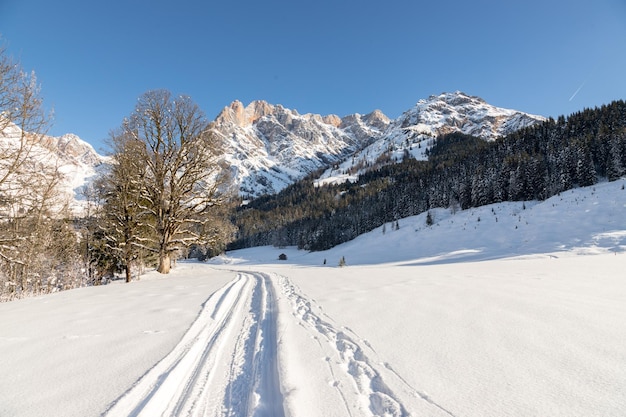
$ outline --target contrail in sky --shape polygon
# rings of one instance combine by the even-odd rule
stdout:
[[[586,82],[586,80],[585,80],[572,95],[569,99],[570,103],[579,92],[582,89]]]

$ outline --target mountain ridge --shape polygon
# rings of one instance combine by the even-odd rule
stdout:
[[[319,169],[329,167],[321,176],[319,183],[344,181],[347,172],[358,173],[370,168],[377,162],[389,163],[409,156],[418,159],[426,159],[426,152],[438,135],[453,132],[459,132],[480,137],[485,140],[494,140],[527,126],[544,121],[544,117],[491,105],[481,98],[458,91],[451,93],[443,93],[422,99],[396,119],[391,119],[378,109],[364,115],[356,113],[341,117],[336,115],[300,114],[295,110],[257,100],[245,106],[238,99],[224,108],[213,123],[213,132],[225,141],[226,159],[241,195],[255,197],[278,192],[291,183]]]
[[[211,125],[211,130],[224,144],[225,161],[231,168],[231,174],[242,195],[258,196],[277,192],[297,180],[314,171],[339,161],[367,144],[373,138],[379,137],[390,121],[381,111],[375,111],[366,115],[354,114],[341,118],[336,115],[300,114],[295,110],[257,100],[245,106],[238,99],[223,109]]]
[[[25,145],[28,150],[22,162],[37,167],[41,171],[56,172],[60,175],[59,190],[62,194],[60,201],[68,201],[75,215],[80,215],[83,210],[83,198],[81,194],[81,187],[89,183],[96,175],[99,169],[110,162],[110,158],[101,155],[96,152],[92,145],[72,133],[59,136],[52,136],[44,134],[34,134],[23,132],[21,128],[10,122],[0,133],[0,147],[3,151],[7,151],[9,155],[21,146]]]
[[[320,170],[326,170],[319,179],[319,183],[343,181],[366,171],[376,164],[392,163],[408,156],[418,159],[426,159],[426,151],[440,134],[456,131],[481,137],[486,140],[492,140],[526,126],[543,121],[543,117],[490,105],[483,99],[457,91],[432,96],[421,100],[397,118],[391,119],[378,109],[366,114],[353,113],[342,117],[334,114],[323,115],[311,113],[300,114],[297,110],[255,99],[246,106],[238,99],[226,106],[210,124],[211,132],[223,143],[224,153],[223,161],[229,166],[235,188],[242,197],[257,197],[278,192],[294,182]],[[90,144],[72,133],[56,137],[41,134],[40,147],[60,161],[65,176],[66,190],[73,190],[75,200],[79,200],[77,189],[96,173],[97,167],[108,162],[108,158],[98,154]],[[6,138],[14,134],[14,127],[3,132]]]

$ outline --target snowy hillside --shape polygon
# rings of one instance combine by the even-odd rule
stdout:
[[[366,265],[386,263],[437,264],[456,262],[477,261],[542,254],[546,256],[555,252],[565,252],[578,255],[605,253],[626,252],[626,178],[618,181],[600,183],[594,186],[574,189],[540,202],[505,202],[454,212],[449,208],[434,209],[416,216],[400,219],[396,231],[394,223],[389,223],[346,243],[325,251],[316,252],[294,251],[288,258],[297,264],[320,265],[325,258],[334,267],[343,256],[348,265]],[[245,249],[229,255],[229,262],[234,262],[238,255],[255,263],[274,262],[276,249],[269,249],[268,257],[249,258]],[[251,253],[258,255],[264,252],[259,248],[250,248]],[[426,224],[429,212],[433,223],[430,227]]]
[[[529,416],[567,416],[616,417],[626,415],[626,326],[624,265],[626,253],[626,179],[566,192],[542,202],[505,203],[454,213],[447,209],[432,210],[433,224],[426,225],[426,214],[401,220],[397,231],[390,224],[325,252],[308,253],[289,248],[256,248],[230,253],[207,264],[181,262],[168,278],[150,273],[137,282],[85,288],[0,304],[0,416],[168,416],[191,415],[222,416],[459,416],[472,417]],[[336,267],[340,258],[345,257],[347,268]]]
[[[309,173],[335,162],[366,145],[379,136],[390,122],[381,112],[376,111],[364,116],[356,114],[341,118],[334,115],[323,116],[312,114],[301,115],[295,110],[287,109],[280,105],[275,106],[262,101],[255,101],[244,107],[241,102],[235,101],[221,112],[213,123],[213,132],[222,139],[225,145],[225,160],[231,168],[232,177],[238,186],[241,195],[257,196],[275,193]]]
[[[35,166],[42,164],[51,169],[57,169],[61,176],[60,188],[66,198],[70,200],[75,211],[80,212],[82,196],[80,194],[80,188],[96,175],[98,168],[107,162],[107,158],[98,154],[91,145],[72,134],[68,134],[58,137],[39,135],[26,134],[27,142],[30,154],[29,161]],[[8,150],[16,149],[20,144],[20,138],[23,134],[20,128],[13,124],[11,124],[0,133],[0,149]]]

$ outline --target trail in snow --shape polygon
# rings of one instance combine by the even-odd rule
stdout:
[[[330,347],[326,361],[329,373],[335,381],[333,385],[341,397],[346,409],[345,413],[349,416],[355,415],[354,411],[361,413],[369,411],[372,415],[383,415],[397,417],[409,415],[403,406],[386,385],[372,363],[367,359],[360,345],[343,331],[338,329],[315,314],[311,306],[311,302],[297,292],[293,284],[286,277],[280,276],[281,291],[291,301],[296,317],[302,321],[302,325],[316,333],[327,342],[325,347],[319,337],[314,337],[323,349]],[[346,386],[340,380],[340,375],[347,376],[355,386]],[[357,389],[357,399],[353,398],[354,387]],[[366,404],[367,408],[363,410],[361,404]]]
[[[388,363],[378,361],[378,357],[372,346],[347,327],[339,327],[332,324],[330,318],[322,319],[323,313],[316,313],[320,308],[314,306],[310,300],[300,293],[287,277],[277,275],[282,293],[291,303],[294,316],[301,322],[301,326],[310,331],[322,350],[327,354],[325,359],[329,375],[345,409],[342,415],[351,416],[379,416],[402,417],[411,415],[403,399],[390,386],[388,380],[393,379],[396,387],[402,388],[403,397],[409,397],[411,402],[419,398],[449,415],[453,415],[437,404],[426,395],[411,387]]]
[[[277,365],[275,297],[271,281],[266,275],[241,273],[236,278],[211,296],[206,302],[198,317],[172,352],[147,373],[128,391],[114,403],[104,415],[108,417],[123,416],[236,416],[247,417],[284,416]]]
[[[278,363],[278,308],[274,285],[280,286],[281,295],[290,314],[280,320],[294,320],[310,334],[324,356],[325,370],[338,399],[336,414],[351,417],[371,416],[402,417],[413,415],[416,408],[433,407],[437,409],[432,415],[454,415],[422,392],[415,389],[386,362],[381,360],[371,344],[361,338],[350,328],[333,324],[331,317],[324,317],[320,307],[300,292],[287,277],[259,272],[240,272],[235,279],[214,293],[205,303],[199,315],[176,347],[112,405],[103,416],[108,417],[200,416],[241,417],[286,417]],[[415,401],[422,401],[422,406],[415,407]]]

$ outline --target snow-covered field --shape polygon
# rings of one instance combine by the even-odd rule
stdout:
[[[624,180],[564,193],[544,202],[508,203],[453,213],[448,209],[433,210],[434,224],[426,227],[425,214],[400,221],[398,231],[390,224],[326,252],[306,253],[290,248],[255,248],[231,253],[207,263],[180,263],[167,278],[150,273],[137,282],[82,289],[0,304],[0,416],[325,416],[626,416],[626,193]],[[337,267],[340,257],[345,257],[347,267]],[[287,261],[277,261],[280,253],[287,254]]]

